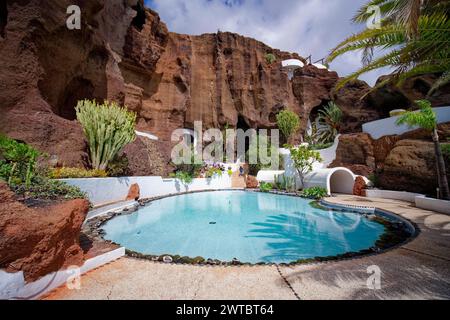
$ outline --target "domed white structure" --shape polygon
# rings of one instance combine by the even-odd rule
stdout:
[[[286,60],[282,61],[282,69],[286,71],[288,74],[289,80],[293,80],[292,79],[294,75],[294,71],[297,69],[304,67],[304,63],[301,61],[297,59],[288,59],[290,60]]]

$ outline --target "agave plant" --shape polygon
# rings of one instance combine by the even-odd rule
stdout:
[[[335,137],[339,134],[339,130],[342,122],[343,113],[339,106],[333,102],[329,102],[329,103],[324,109],[319,111],[317,131],[318,139],[321,143],[325,143],[334,141]]]
[[[408,78],[419,75],[433,73],[441,75],[430,90],[429,95],[450,81],[450,31],[450,23],[448,19],[448,14],[450,6],[450,1],[434,0],[372,0],[359,10],[354,19],[357,23],[366,22],[372,18],[369,10],[370,6],[379,6],[381,15],[380,28],[368,28],[357,34],[350,36],[333,49],[327,60],[329,62],[350,51],[363,51],[363,67],[339,82],[337,90],[347,83],[363,74],[379,68],[388,67],[394,68],[393,77],[379,83],[376,87],[381,87],[391,80],[400,84]],[[374,54],[375,50],[383,52],[381,56],[375,59]]]

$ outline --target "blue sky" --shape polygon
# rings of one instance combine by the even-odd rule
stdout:
[[[354,24],[350,21],[357,9],[368,0],[146,0],[147,5],[159,13],[162,19],[168,26],[170,31],[188,34],[214,33],[218,30],[234,32],[257,39],[275,48],[298,53],[305,58],[312,54],[315,61],[327,56],[331,49],[348,36],[362,29],[363,26]],[[361,60],[360,53],[354,52],[339,58],[331,65],[331,69],[336,71],[342,76],[347,75],[361,66]],[[388,70],[380,70],[362,76],[361,79],[373,85],[378,77],[383,74],[387,74]]]

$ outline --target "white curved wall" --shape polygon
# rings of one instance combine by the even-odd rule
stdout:
[[[378,139],[384,136],[391,135],[399,135],[417,129],[417,127],[410,128],[409,126],[405,125],[397,126],[396,122],[399,116],[392,117],[367,123],[362,126],[364,132],[370,134],[374,139]],[[450,122],[450,106],[445,107],[432,108],[436,114],[437,122],[440,123]]]
[[[349,169],[345,168],[333,168],[329,169],[319,169],[312,172],[308,174],[305,178],[305,188],[318,187],[322,187],[327,189],[328,194],[337,193],[348,194],[352,194],[353,190],[354,182],[356,177]]]

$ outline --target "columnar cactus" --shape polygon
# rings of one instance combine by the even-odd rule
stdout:
[[[90,149],[91,164],[94,169],[106,170],[110,161],[118,154],[123,147],[134,140],[136,136],[135,132],[136,114],[120,106],[114,102],[105,101],[103,104],[99,104],[95,101],[85,100],[78,102],[76,109],[77,120],[81,123],[85,135]]]

